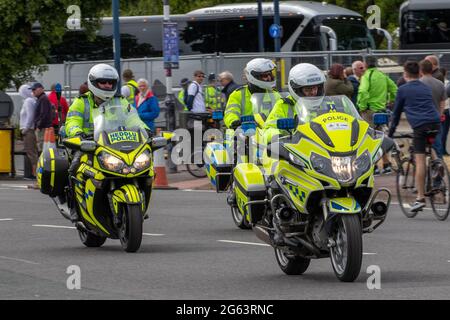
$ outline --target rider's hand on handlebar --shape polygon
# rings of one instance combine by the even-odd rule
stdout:
[[[235,122],[234,120],[230,126],[230,128],[235,130],[237,128],[241,125],[241,121],[239,120],[235,120]]]

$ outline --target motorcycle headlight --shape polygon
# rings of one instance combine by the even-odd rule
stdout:
[[[370,156],[369,152],[367,150],[357,158],[355,160],[353,163],[353,167],[355,174],[356,178],[360,176],[369,170],[371,165]]]
[[[346,157],[331,157],[331,161],[333,172],[335,173],[336,177],[339,182],[344,183],[349,182],[353,177],[352,163],[352,159],[351,155]]]
[[[124,161],[106,152],[102,152],[98,155],[98,159],[101,166],[108,171],[117,172],[121,171],[122,169],[125,165]]]
[[[151,160],[150,162],[151,158],[149,151],[147,150],[146,150],[137,157],[136,158],[133,164],[133,167],[139,171],[146,169],[150,166]]]
[[[303,168],[304,166],[305,168],[305,164],[297,157],[294,154],[290,153],[289,153],[289,158],[291,161],[293,163],[298,166]]]
[[[336,178],[334,171],[333,173],[332,165],[330,159],[317,154],[313,152],[312,151],[310,159],[313,169],[319,173],[323,174],[330,177]]]

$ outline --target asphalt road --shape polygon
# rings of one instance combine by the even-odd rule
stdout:
[[[152,201],[151,218],[145,221],[143,243],[138,253],[123,253],[118,240],[108,240],[102,248],[85,248],[68,221],[59,216],[50,199],[35,190],[24,189],[17,184],[0,181],[0,299],[271,299],[448,299],[450,290],[450,221],[439,222],[430,214],[420,214],[414,219],[406,219],[395,204],[391,209],[387,221],[372,234],[364,236],[364,256],[360,277],[353,283],[341,283],[335,278],[329,259],[313,260],[307,272],[300,276],[287,276],[278,268],[273,249],[261,243],[252,232],[237,229],[233,223],[223,195],[205,191],[155,191]],[[366,282],[370,275],[366,270],[371,265],[379,266],[381,273],[381,289],[369,290]],[[68,290],[68,266],[79,266],[81,273],[81,290]]]

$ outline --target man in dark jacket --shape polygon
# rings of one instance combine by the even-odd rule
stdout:
[[[233,75],[229,71],[225,71],[221,73],[220,73],[218,77],[220,83],[223,88],[222,91],[225,97],[224,105],[226,105],[229,97],[233,91],[241,87],[239,85],[235,83],[233,79]]]
[[[36,82],[31,87],[33,95],[37,98],[35,109],[35,126],[37,134],[38,142],[38,148],[41,153],[42,151],[45,129],[52,127],[52,123],[55,113],[54,109],[45,92],[42,83]]]

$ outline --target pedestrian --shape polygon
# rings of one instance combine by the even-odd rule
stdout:
[[[371,127],[375,128],[373,121],[373,114],[386,112],[388,103],[394,101],[397,91],[397,86],[390,78],[376,68],[377,57],[369,56],[366,60],[366,70],[361,78],[358,90],[357,105],[363,119],[368,122]],[[381,173],[387,174],[392,172],[392,168],[389,160],[387,154],[384,154],[382,159],[383,161],[383,169]],[[374,174],[378,176],[380,172],[376,164]]]
[[[366,69],[365,64],[361,61],[357,60],[352,63],[352,68],[353,74],[349,76],[348,77],[347,79],[352,83],[354,91],[351,99],[354,105],[357,106],[357,101],[359,85],[360,85],[360,80]]]
[[[124,87],[125,86],[129,87],[130,93],[130,94],[127,99],[129,103],[133,105],[135,102],[135,97],[139,92],[138,85],[134,79],[134,75],[132,70],[130,69],[125,69],[122,74],[122,79],[124,83]]]
[[[419,79],[420,68],[418,63],[414,61],[407,61],[404,66],[404,79],[408,82],[399,88],[395,103],[391,125],[388,136],[392,137],[400,120],[401,112],[405,112],[407,120],[412,128],[414,137],[413,143],[415,162],[415,186],[417,190],[417,197],[410,210],[413,212],[425,207],[425,174],[426,170],[425,159],[425,152],[427,140],[430,136],[428,132],[434,130],[438,130],[440,126],[440,119],[438,111],[434,105],[431,88]]]
[[[330,68],[328,72],[328,78],[325,84],[325,95],[330,96],[341,95],[345,95],[351,99],[353,94],[353,86],[351,82],[347,80],[344,72],[344,68],[342,64],[334,63]]]
[[[79,95],[82,95],[89,91],[88,85],[87,82],[84,82],[84,83],[80,85],[79,90]]]
[[[445,81],[444,76],[441,72],[439,68],[440,67],[439,64],[440,64],[439,59],[436,55],[430,55],[425,57],[425,60],[428,60],[432,65],[432,76],[437,79],[441,81],[443,84]]]
[[[188,94],[187,101],[186,105],[189,111],[191,111],[195,113],[199,113],[206,112],[203,89],[202,85],[201,85],[204,80],[205,76],[204,72],[200,70],[196,70],[193,75],[193,81],[189,84],[188,89]]]
[[[208,83],[204,90],[205,92],[205,104],[207,109],[213,110],[220,109],[221,107],[221,91],[217,88],[216,83],[216,78],[214,73],[210,73],[208,77]]]
[[[187,95],[187,90],[190,83],[189,79],[187,78],[183,78],[182,80],[181,78],[180,85],[181,89],[178,94],[178,100],[183,107],[184,112],[185,111],[188,111],[188,109],[186,105],[187,101],[188,93]]]
[[[445,88],[444,83],[436,78],[433,77],[433,66],[430,60],[424,60],[419,63],[421,76],[420,80],[425,84],[431,88],[434,105],[442,120],[443,117],[447,96]],[[433,144],[433,149],[435,150],[438,157],[442,158],[444,153],[444,149],[442,143],[442,127],[439,132],[436,136],[436,138]]]
[[[445,118],[444,122],[442,123],[443,129],[442,140],[442,144],[444,152],[444,155],[450,155],[447,151],[447,140],[450,127],[450,83],[448,79],[447,78],[447,70],[444,68],[439,69],[444,76],[446,91],[446,93],[448,98],[446,101],[445,108],[444,112]]]
[[[235,83],[234,80],[232,73],[228,71],[224,71],[218,75],[218,79],[222,87],[222,92],[224,96],[224,105],[226,105],[230,96],[232,92],[241,87],[241,86]]]
[[[347,66],[344,70],[344,73],[347,79],[348,79],[349,76],[353,75],[353,70],[351,66],[348,67]]]
[[[55,109],[56,117],[54,117],[52,124],[55,130],[55,134],[58,134],[59,130],[60,127],[64,124],[67,114],[69,107],[65,97],[61,96],[61,92],[56,92],[56,84],[52,84],[51,87],[51,91],[48,96],[49,101],[50,101],[54,108]],[[59,120],[61,120],[61,124],[60,122]]]
[[[135,98],[135,102],[138,113],[141,119],[152,131],[154,134],[156,131],[154,121],[159,115],[160,111],[159,104],[158,100],[149,87],[149,82],[145,79],[139,79],[137,83],[138,84],[139,92]]]
[[[54,109],[45,92],[42,83],[37,82],[32,85],[31,89],[33,93],[33,95],[37,98],[35,114],[35,125],[37,137],[38,144],[38,148],[39,152],[42,152],[44,139],[45,129],[52,127],[52,123],[56,115]]]
[[[23,177],[27,180],[36,180],[36,168],[38,160],[38,151],[37,144],[34,121],[35,116],[36,100],[33,96],[31,88],[29,84],[23,84],[19,89],[19,93],[24,100],[20,113],[20,130],[23,138],[24,150],[28,159],[30,162],[32,170],[30,176]]]

